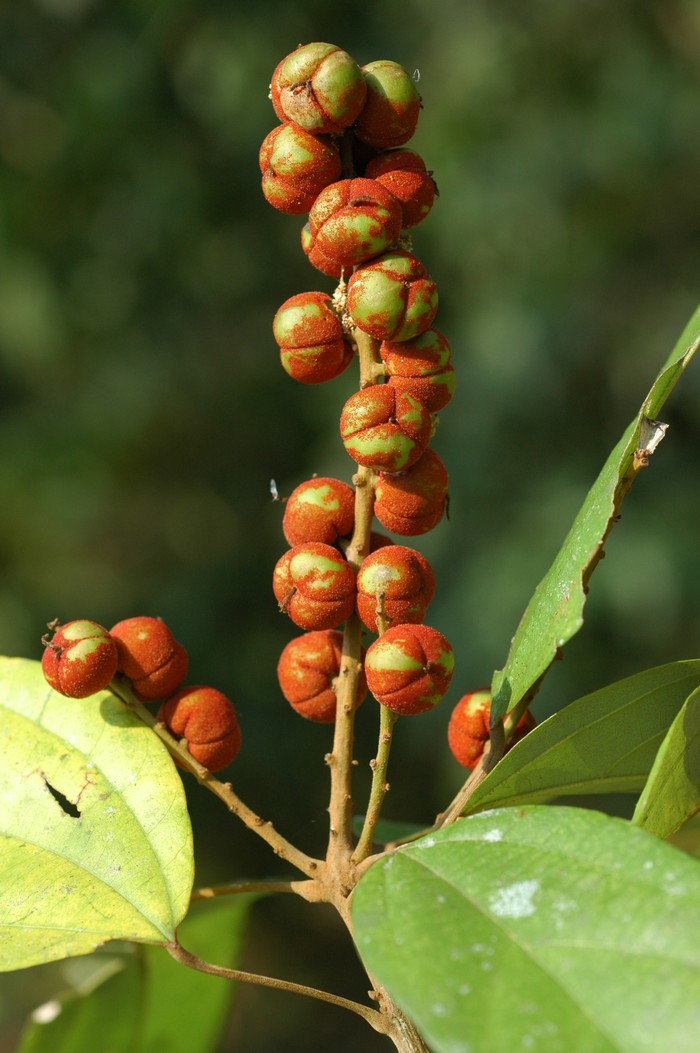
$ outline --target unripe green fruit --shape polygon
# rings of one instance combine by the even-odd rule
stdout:
[[[343,634],[335,630],[326,630],[307,633],[290,641],[282,651],[277,668],[278,679],[284,697],[301,716],[319,723],[332,723],[336,716],[336,695],[333,684],[339,675],[343,648]],[[365,676],[361,671],[358,680],[355,704],[357,707],[366,695],[367,687]]]
[[[339,279],[343,272],[343,267],[335,261],[331,260],[322,253],[319,249],[307,223],[302,227],[301,234],[301,246],[310,263],[319,271],[329,277]]]
[[[410,340],[430,327],[436,314],[438,303],[437,287],[418,258],[407,252],[396,251],[386,253],[355,271],[347,283],[347,307],[354,324],[375,338],[381,340]]]
[[[399,474],[381,474],[376,484],[374,512],[378,520],[386,529],[403,536],[419,535],[433,529],[441,519],[445,510],[448,492],[448,475],[442,460],[431,448],[427,448],[416,464]]]
[[[360,140],[377,149],[382,150],[400,146],[407,142],[414,134],[420,111],[421,99],[414,82],[405,69],[397,63],[389,60],[379,60],[363,65],[362,71],[367,87],[367,95],[365,103],[354,126],[355,133]]]
[[[131,680],[134,692],[142,701],[156,701],[169,696],[179,688],[186,676],[188,665],[188,656],[186,650],[173,636],[169,628],[161,619],[149,616],[137,616],[119,622],[109,631],[116,644],[118,659],[118,670]]]
[[[434,413],[443,408],[451,400],[455,386],[455,373],[451,361],[451,351],[449,343],[442,333],[431,328],[409,341],[385,341],[380,345],[379,352],[388,372],[389,384],[398,391],[404,391],[419,399],[430,412]]]
[[[462,696],[453,709],[448,726],[448,744],[451,752],[460,765],[469,770],[473,769],[480,760],[489,739],[491,695],[487,689],[481,689]],[[515,732],[506,746],[506,752],[535,726],[537,721],[527,709],[516,726]]]
[[[288,614],[292,621],[301,628],[308,630],[331,629],[345,620],[353,612],[355,603],[355,573],[350,565],[334,547],[320,543],[308,543],[295,546],[285,553],[276,564],[273,574],[273,591],[282,611]]]
[[[415,463],[421,456],[430,438],[431,418],[424,406],[409,394],[398,392],[389,385],[379,384],[360,389],[346,401],[340,416],[340,432],[345,447],[350,456],[359,464],[388,472],[397,472]]]
[[[416,550],[400,545],[391,545],[381,547],[366,557],[358,571],[357,580],[357,613],[369,631],[378,632],[377,618],[379,613],[383,613],[393,625],[405,623],[422,623],[428,605],[434,593],[435,581],[432,569],[427,560]]]
[[[452,677],[454,666],[454,656],[448,640],[435,629],[424,625],[404,624],[391,627],[368,647],[365,663],[365,672],[370,691],[382,705],[400,714],[414,714],[430,709],[444,696]]]
[[[330,296],[321,292],[305,292],[291,297],[282,304],[273,320],[273,335],[280,348],[280,358],[284,369],[292,378],[304,383],[315,384],[334,379],[348,366],[353,356],[353,346],[345,336],[340,319],[334,310]]]
[[[327,186],[340,178],[342,167],[338,149],[331,141],[312,135],[292,123],[286,123],[273,129],[264,139],[260,149],[259,162],[262,178],[262,190],[267,201],[277,209],[288,214],[308,213],[318,194]]]
[[[271,84],[271,98],[276,113],[281,120],[291,120],[307,131],[317,133],[337,133],[353,124],[365,102],[367,87],[361,71],[351,56],[337,46],[321,42],[314,42],[299,47],[281,61],[273,72]]]
[[[286,502],[283,520],[283,532],[288,543],[292,546],[308,542],[318,542],[334,546],[338,538],[351,534],[354,523],[354,507],[355,497],[353,488],[346,483],[327,477],[316,477],[299,485],[292,493]]]
[[[354,178],[332,183],[320,192],[309,213],[309,227],[317,249],[326,257],[347,270],[380,254],[397,241],[402,225],[402,212],[400,204],[390,191],[372,179]]]
[[[157,716],[175,738],[186,738],[189,753],[210,771],[216,771],[228,765],[239,752],[242,740],[241,732],[233,705],[226,696],[214,688],[203,686],[193,686],[182,689],[160,707]]]
[[[402,225],[404,229],[412,228],[422,222],[431,210],[437,193],[436,185],[422,158],[412,150],[404,149],[397,149],[382,153],[368,163],[365,170],[365,176],[377,181],[384,186],[400,201],[402,209]]]
[[[44,677],[52,688],[64,696],[79,699],[87,697],[105,688],[117,671],[117,649],[114,641],[106,629],[97,623],[89,620],[75,620],[58,627],[51,638],[44,637],[45,648],[41,662]]]

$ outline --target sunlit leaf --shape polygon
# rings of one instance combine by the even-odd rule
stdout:
[[[667,837],[679,829],[686,821],[700,811],[700,691],[696,690],[689,697],[673,722],[659,750],[653,767],[636,807],[633,820],[637,825],[662,838]]]
[[[366,966],[419,1027],[434,1053],[507,1053],[528,1049],[549,1053],[696,1053],[700,1028],[700,867],[694,859],[621,820],[576,808],[533,806],[521,809],[500,809],[463,819],[376,862],[362,878],[352,898],[352,916],[357,945]]]
[[[653,426],[655,418],[700,344],[700,309],[698,307],[684,330],[668,360],[662,368],[638,414],[612,452],[584,502],[563,545],[550,568],[535,590],[517,629],[504,668],[493,675],[491,718],[495,723],[527,695],[553,661],[558,651],[582,627],[588,580],[600,557],[605,539],[613,525],[623,498],[634,477],[635,451],[638,451],[637,464],[644,463],[653,451],[663,433]]]
[[[47,688],[39,663],[21,659],[0,659],[0,716],[3,732],[0,742],[0,970],[16,969],[90,951],[111,938],[160,943],[169,942],[187,909],[193,876],[192,837],[181,779],[160,740],[108,690],[84,700],[67,699]]]
[[[509,751],[476,789],[467,806],[469,812],[510,804],[542,801],[556,796],[616,792],[639,792],[643,787],[664,737],[688,696],[700,683],[700,660],[687,660],[660,666],[621,680],[574,701],[536,727]]]

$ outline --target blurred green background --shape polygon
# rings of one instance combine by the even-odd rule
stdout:
[[[314,472],[349,479],[353,468],[336,433],[339,408],[357,384],[352,372],[320,388],[294,384],[280,367],[271,319],[282,300],[306,288],[332,291],[333,283],[309,267],[298,245],[301,218],[274,213],[259,193],[259,142],[276,122],[267,94],[272,68],[299,43],[315,39],[337,42],[362,63],[385,56],[419,72],[424,108],[413,145],[434,171],[441,197],[413,244],[441,289],[438,325],[451,340],[459,385],[433,442],[451,476],[451,519],[415,543],[432,562],[439,582],[428,620],[450,638],[458,655],[454,685],[441,708],[398,726],[387,815],[428,822],[463,781],[443,742],[451,704],[502,665],[519,616],[613,443],[633,414],[700,297],[700,7],[692,0],[532,0],[375,1],[369,5],[198,0],[9,0],[0,20],[0,651],[37,658],[46,621],[88,616],[108,625],[137,613],[162,615],[191,653],[190,682],[209,682],[230,694],[239,711],[246,744],[231,773],[243,799],[308,851],[320,851],[326,831],[328,729],[299,720],[280,696],[275,675],[277,656],[296,629],[277,613],[270,586],[271,569],[285,547],[269,481],[284,495]],[[665,410],[668,436],[635,487],[593,582],[585,628],[550,675],[534,708],[540,718],[582,693],[644,667],[699,654],[699,367],[693,365]],[[366,984],[331,917],[291,898],[257,904],[248,941],[247,966],[362,998]],[[383,1050],[387,1043],[341,1011],[250,988],[240,992],[221,1051]],[[195,786],[191,790],[200,883],[283,873],[267,849]],[[1,978],[0,1051],[14,1050],[22,1016],[65,981],[59,965]],[[358,808],[374,748],[376,714],[370,700],[358,714]]]

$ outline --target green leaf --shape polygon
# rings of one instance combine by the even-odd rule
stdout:
[[[507,753],[477,788],[468,801],[467,813],[510,804],[543,801],[555,796],[616,792],[638,793],[643,787],[665,735],[691,692],[700,685],[700,660],[687,660],[668,664],[641,672],[577,699],[536,727]]]
[[[637,804],[633,818],[633,823],[664,839],[675,832],[690,818],[700,810],[700,690],[696,690],[689,697],[673,722],[659,750],[651,772]]]
[[[149,948],[136,955],[124,955],[111,964],[112,973],[92,990],[64,995],[38,1008],[25,1029],[17,1053],[80,1053],[84,1050],[108,1050],[112,1053],[210,1053],[217,1048],[235,985],[192,971],[175,962],[162,948]],[[239,954],[244,923],[252,897],[238,896],[225,901],[197,904],[180,927],[179,936],[184,945],[206,960],[233,967]]]
[[[50,690],[43,678],[39,663],[21,659],[0,659],[0,718],[3,730],[0,747],[0,970],[11,970],[88,952],[111,939],[167,943],[187,910],[193,875],[192,835],[181,779],[161,741],[119,700],[106,690],[84,700],[68,699]]]
[[[624,821],[576,808],[536,806],[523,809],[502,809],[467,818],[399,850],[370,867],[353,893],[352,918],[357,946],[368,969],[419,1027],[434,1053],[506,1053],[530,1049],[550,1053],[696,1053],[700,1028],[700,867],[696,861]]]
[[[526,696],[544,674],[560,649],[582,627],[588,580],[601,555],[604,541],[613,525],[625,493],[633,479],[632,465],[636,448],[647,445],[639,438],[646,421],[656,416],[700,344],[700,306],[690,320],[668,360],[657,377],[635,420],[631,423],[612,452],[585,500],[562,547],[544,578],[540,581],[516,631],[504,668],[493,675],[491,719],[496,722]]]

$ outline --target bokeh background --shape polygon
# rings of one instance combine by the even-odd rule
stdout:
[[[580,0],[501,0],[375,0],[371,5],[213,0],[9,0],[0,17],[0,652],[37,658],[46,621],[87,616],[108,625],[136,613],[162,615],[191,653],[191,682],[211,682],[235,699],[246,742],[231,774],[243,799],[309,851],[320,851],[326,832],[328,730],[296,718],[275,685],[276,657],[296,629],[275,611],[270,570],[285,547],[269,481],[284,495],[314,472],[349,479],[353,468],[336,434],[339,409],[357,384],[352,372],[321,388],[294,384],[281,368],[270,325],[278,305],[292,293],[333,284],[308,266],[298,244],[301,219],[275,213],[260,196],[257,156],[260,141],[276,122],[267,94],[272,68],[299,43],[315,39],[337,42],[362,63],[386,56],[419,73],[424,109],[413,144],[434,171],[441,197],[413,244],[441,289],[438,324],[451,340],[459,385],[433,443],[451,472],[451,519],[415,543],[433,563],[439,586],[428,620],[452,640],[458,656],[454,686],[441,707],[397,728],[388,816],[428,822],[463,781],[443,742],[451,704],[502,665],[518,619],[597,472],[700,298],[700,9],[694,0]],[[665,410],[669,434],[632,493],[592,585],[584,629],[552,671],[534,708],[539,717],[606,682],[663,661],[697,656],[700,637],[699,375],[694,364]],[[248,942],[246,966],[363,998],[365,982],[332,917],[288,897],[255,906]],[[342,1011],[248,988],[237,997],[220,1051],[385,1050],[387,1043]],[[277,861],[200,789],[190,786],[200,883],[281,874]],[[0,1050],[13,1050],[23,1015],[65,982],[59,965],[1,978]],[[368,701],[358,715],[358,809],[366,787],[377,715]]]

